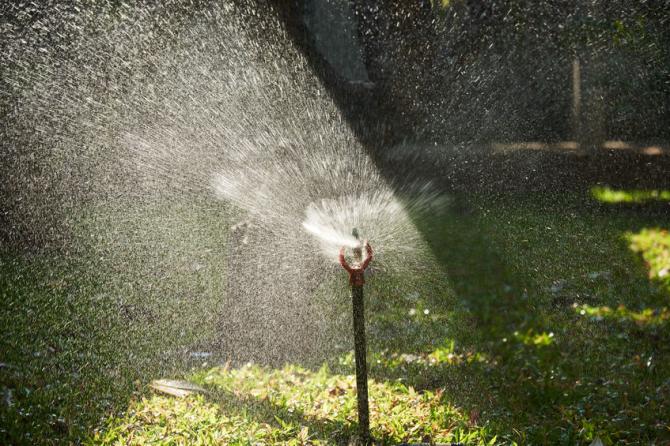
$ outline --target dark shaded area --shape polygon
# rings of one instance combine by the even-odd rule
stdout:
[[[323,1],[273,2],[296,46],[301,49],[362,143],[390,183],[421,176],[439,183],[445,192],[479,191],[494,198],[500,195],[536,193],[557,194],[563,191],[583,191],[597,185],[628,189],[666,189],[670,187],[670,147],[653,142],[669,138],[667,123],[670,119],[670,2],[660,1],[631,5],[627,2],[597,2],[588,6],[581,2],[531,3],[510,0],[487,3],[454,1],[443,7],[430,1],[400,2],[377,0],[350,4],[350,19],[358,26],[358,37],[371,87],[344,80],[315,46],[313,35],[305,24],[305,13],[316,4],[329,5]],[[496,142],[577,140],[572,148],[525,150],[522,144],[509,143],[506,151],[492,149]],[[574,60],[580,60],[580,109],[575,113],[571,78]],[[652,142],[634,144],[632,148],[606,149],[605,140],[631,139]],[[387,155],[391,147],[404,141],[416,143],[392,161]],[[664,202],[656,204],[658,213],[669,212]],[[639,147],[651,147],[647,153]]]
[[[299,48],[303,51],[363,141],[375,147],[380,140],[366,133],[372,132],[395,141],[406,138],[445,142],[464,143],[497,140],[557,140],[580,136],[588,140],[602,136],[614,139],[668,138],[667,122],[670,115],[670,87],[667,82],[670,66],[669,3],[661,1],[632,5],[626,2],[597,2],[588,6],[582,2],[536,3],[509,0],[486,3],[454,1],[443,7],[428,1],[400,2],[381,0],[351,3],[344,7],[352,24],[358,28],[358,40],[368,77],[375,87],[366,95],[341,79],[328,61],[328,55],[316,48],[313,34],[305,24],[305,16],[314,7],[336,9],[333,2],[314,0],[309,1],[275,2],[278,13]],[[572,123],[573,63],[576,59],[580,65],[580,130]]]

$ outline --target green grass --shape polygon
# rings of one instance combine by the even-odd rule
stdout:
[[[574,197],[551,203],[536,196],[499,201],[494,205],[482,200],[474,217],[458,218],[432,233],[432,244],[460,298],[453,318],[463,322],[465,330],[454,330],[455,344],[465,351],[484,353],[490,362],[474,362],[463,374],[477,390],[477,394],[453,395],[465,406],[475,406],[498,426],[499,438],[534,444],[570,444],[589,441],[597,435],[606,442],[621,444],[661,443],[669,438],[669,382],[667,308],[670,288],[668,280],[649,273],[640,256],[649,263],[662,262],[668,247],[660,242],[640,246],[641,238],[647,240],[648,227],[656,227],[666,221],[652,213],[610,210],[589,206]],[[655,315],[651,324],[619,317],[604,318],[574,310],[583,306],[625,308],[636,314]],[[639,242],[631,245],[631,237]]]
[[[466,444],[588,444],[597,436],[606,444],[667,444],[670,440],[670,337],[668,322],[670,291],[670,240],[667,216],[644,207],[624,208],[595,203],[591,196],[506,196],[493,201],[488,197],[456,197],[463,205],[440,217],[419,215],[414,217],[431,250],[425,268],[370,276],[366,290],[373,434],[385,445],[405,441],[462,441]],[[224,285],[214,280],[218,270],[185,275],[170,267],[176,259],[155,260],[155,246],[143,249],[137,272],[118,271],[105,277],[91,273],[88,264],[57,268],[62,260],[3,255],[1,291],[10,311],[4,312],[1,323],[14,329],[2,335],[0,382],[3,392],[12,391],[13,404],[0,406],[3,443],[46,443],[86,437],[90,444],[347,444],[356,434],[352,355],[345,350],[320,367],[294,363],[278,370],[255,365],[189,369],[190,364],[173,363],[174,377],[186,377],[206,387],[207,394],[177,399],[153,394],[146,385],[166,368],[152,366],[161,356],[155,342],[146,342],[145,330],[175,346],[187,343],[188,334],[167,328],[173,309],[161,309],[159,295],[186,289],[214,298]],[[130,303],[151,309],[156,321],[128,336],[115,306],[91,308],[98,293],[115,293],[161,271],[172,274],[164,277],[158,290],[132,289]],[[181,241],[174,253],[189,253],[194,245],[206,248],[221,244],[210,227],[219,221],[218,216],[184,211],[172,215],[185,229],[169,237]],[[140,227],[113,230],[119,247]],[[332,303],[349,312],[346,295]],[[190,313],[192,318],[204,314],[205,304]],[[107,375],[105,361],[114,364],[115,375]],[[221,261],[212,254],[202,264]],[[139,237],[157,243],[161,236]],[[334,288],[344,294],[344,279]],[[198,237],[186,236],[197,229]]]
[[[3,304],[0,320],[3,330],[0,336],[0,394],[0,444],[52,444],[83,439],[107,417],[125,410],[129,400],[144,394],[146,377],[158,373],[179,373],[192,365],[182,352],[195,341],[215,332],[223,282],[219,266],[223,260],[220,248],[225,245],[225,223],[219,210],[205,211],[176,203],[169,205],[137,206],[125,205],[121,213],[93,211],[79,222],[78,252],[25,254],[4,252],[0,256],[0,294]],[[194,264],[208,265],[203,268],[192,268]]]
[[[591,190],[593,197],[602,202],[611,204],[618,203],[643,203],[651,201],[670,201],[670,191],[666,190],[617,190],[607,187],[593,187]]]
[[[630,248],[635,252],[640,253],[645,262],[648,272],[650,280],[660,281],[664,283],[667,289],[670,282],[670,236],[668,229],[656,228],[645,228],[637,233],[631,232],[626,233],[626,237],[629,242]]]
[[[195,444],[223,443],[228,444],[272,443],[293,444],[321,444],[346,443],[356,436],[356,416],[355,381],[352,375],[335,375],[325,366],[315,372],[294,365],[278,370],[272,370],[250,365],[238,369],[216,368],[196,374],[192,379],[208,388],[208,394],[187,397],[181,400],[158,396],[143,399],[132,405],[127,416],[113,421],[109,427],[93,439],[92,443],[117,444],[134,444],[137,438],[146,443]],[[377,440],[388,445],[408,440],[464,441],[479,444],[481,439],[491,435],[484,428],[478,427],[443,398],[443,392],[419,392],[400,383],[370,381],[371,429]]]

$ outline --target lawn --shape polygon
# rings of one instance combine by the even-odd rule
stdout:
[[[667,213],[657,211],[668,192],[613,191],[601,188],[585,193],[487,196],[480,194],[454,197],[459,204],[442,216],[414,215],[429,248],[425,267],[394,274],[373,272],[366,287],[372,433],[383,445],[409,441],[461,442],[465,444],[590,444],[597,436],[606,444],[667,444],[670,440],[670,304],[670,241]],[[225,287],[220,275],[226,264],[217,253],[225,243],[226,214],[214,209],[170,206],[139,210],[154,219],[128,217],[128,222],[97,221],[95,227],[110,227],[97,235],[108,241],[96,244],[96,257],[2,253],[0,287],[5,308],[0,321],[6,329],[0,339],[0,387],[4,395],[0,411],[0,444],[81,441],[92,444],[345,444],[355,437],[356,427],[352,354],[344,348],[323,364],[290,364],[276,369],[260,364],[226,364],[216,356],[204,359],[181,353],[204,334],[216,336],[217,298]],[[159,395],[148,386],[154,378],[188,378],[206,391],[182,398]],[[120,255],[133,255],[132,270],[118,269]],[[343,295],[345,276],[334,278],[333,289]],[[346,295],[333,301],[347,311]],[[122,254],[110,248],[132,246],[136,247]],[[181,295],[166,305],[163,295]]]

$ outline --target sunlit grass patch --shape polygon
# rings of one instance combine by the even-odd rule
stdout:
[[[640,311],[634,311],[622,305],[614,309],[607,306],[596,307],[587,305],[575,306],[576,311],[581,315],[590,317],[596,320],[608,319],[633,322],[641,326],[653,326],[667,323],[670,319],[670,311],[666,307],[659,309],[646,308]]]
[[[252,441],[271,440],[276,433],[271,427],[239,415],[222,414],[219,404],[209,402],[201,395],[184,398],[176,398],[160,396],[145,398],[133,404],[122,418],[115,419],[105,430],[95,434],[89,444],[135,445],[140,444],[182,444],[186,445],[207,444],[248,444]]]
[[[619,203],[635,203],[639,204],[651,201],[670,201],[670,190],[618,190],[607,187],[596,186],[591,189],[591,195],[597,200],[604,203],[614,204]]]
[[[631,250],[641,254],[648,268],[650,278],[664,280],[670,288],[670,234],[667,229],[653,228],[646,228],[636,233],[630,232],[626,234],[629,244]]]
[[[554,341],[554,332],[548,332],[550,333],[545,332],[537,333],[531,329],[523,333],[518,331],[514,331],[514,336],[517,340],[525,345],[531,346],[535,346],[539,347],[551,345]]]
[[[424,352],[418,351],[414,353],[405,353],[386,349],[382,351],[372,353],[371,358],[373,363],[373,367],[381,366],[388,369],[396,369],[410,365],[414,365],[424,367],[453,366],[468,365],[474,363],[486,363],[490,362],[490,358],[485,353],[470,351],[457,351],[453,340],[440,346],[429,352]],[[346,364],[350,362],[353,366],[353,355],[350,354],[343,357],[342,363]]]
[[[156,396],[133,403],[123,417],[112,420],[107,428],[96,435],[92,442],[98,444],[237,444],[320,444],[347,443],[356,436],[355,376],[331,374],[326,366],[315,372],[296,366],[288,366],[280,370],[272,370],[253,365],[247,365],[237,369],[220,367],[198,373],[192,378],[208,389],[208,394],[177,398]],[[405,441],[463,441],[469,444],[492,444],[495,440],[485,427],[478,426],[447,401],[440,390],[419,392],[402,384],[370,380],[369,386],[372,434],[383,444]]]

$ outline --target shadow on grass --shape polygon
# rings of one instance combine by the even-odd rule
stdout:
[[[639,204],[633,208],[595,204],[575,197],[571,198],[541,195],[522,197],[514,194],[503,196],[494,204],[479,196],[458,197],[458,209],[439,219],[422,216],[415,218],[454,293],[439,293],[423,304],[432,307],[447,307],[448,316],[438,321],[425,317],[417,323],[426,341],[447,324],[452,345],[411,345],[391,338],[374,340],[374,349],[391,352],[371,369],[374,376],[402,380],[421,389],[445,386],[451,402],[492,422],[501,439],[544,444],[562,444],[590,440],[597,435],[610,441],[649,441],[670,437],[662,414],[670,411],[670,377],[667,322],[668,282],[649,279],[644,265],[631,248],[624,234],[667,225],[666,215],[658,210],[657,203]],[[582,312],[583,306],[620,308],[613,318]]]

